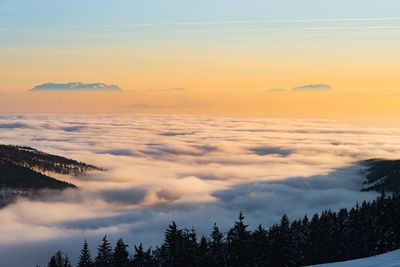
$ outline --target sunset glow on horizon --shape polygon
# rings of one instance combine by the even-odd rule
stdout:
[[[20,113],[144,113],[237,115],[353,118],[394,118],[400,115],[400,71],[400,17],[396,15],[397,1],[338,1],[321,5],[319,1],[203,1],[199,3],[183,3],[179,1],[103,1],[67,2],[41,1],[41,6],[32,1],[0,1],[0,78],[0,94],[1,113],[19,113],[14,107],[19,106]],[[30,89],[44,83],[67,83],[72,82],[115,84],[124,90],[120,93],[80,92],[72,94],[68,92],[26,93]],[[325,84],[333,89],[328,92],[292,92],[293,87]]]

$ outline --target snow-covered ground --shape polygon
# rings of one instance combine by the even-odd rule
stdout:
[[[332,263],[317,265],[313,265],[313,267],[321,266],[322,267],[378,267],[396,267],[400,266],[400,250],[396,250],[387,253],[371,257],[354,260],[342,262]]]

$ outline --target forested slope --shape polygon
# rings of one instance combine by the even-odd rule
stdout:
[[[384,191],[388,191],[395,192],[400,191],[400,160],[371,159],[364,162],[368,168],[365,171],[366,176],[367,180],[364,184],[363,191],[367,191],[374,190],[379,192]]]
[[[34,169],[40,172],[53,172],[62,174],[79,175],[91,170],[98,170],[99,168],[78,161],[55,155],[49,154],[43,152],[30,147],[26,147],[9,145],[0,145],[0,159],[4,159],[12,162],[17,165],[27,167],[31,169]]]
[[[53,155],[42,152],[33,148],[8,145],[0,145],[0,208],[11,203],[18,197],[29,197],[35,194],[39,194],[41,190],[45,189],[54,190],[63,190],[69,188],[77,188],[73,184],[50,177],[49,174],[54,173],[66,175],[79,175],[84,174],[88,171],[93,170],[101,170],[100,168],[60,156]]]

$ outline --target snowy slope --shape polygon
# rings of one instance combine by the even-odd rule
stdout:
[[[396,250],[387,253],[372,257],[365,258],[354,260],[342,262],[333,263],[317,265],[313,265],[313,267],[318,267],[316,266],[325,267],[400,267],[400,250]]]

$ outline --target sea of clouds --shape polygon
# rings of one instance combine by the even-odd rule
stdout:
[[[157,245],[162,241],[165,228],[173,219],[181,227],[195,227],[199,235],[210,233],[214,221],[224,232],[231,227],[239,212],[243,211],[251,230],[259,223],[267,227],[278,222],[285,212],[292,220],[330,208],[336,210],[342,207],[352,207],[358,202],[375,198],[377,194],[373,192],[359,192],[365,178],[359,172],[363,167],[358,161],[376,157],[396,158],[400,149],[400,129],[368,127],[347,124],[332,120],[246,118],[156,115],[0,115],[0,143],[31,146],[46,152],[64,156],[105,168],[104,172],[98,171],[77,177],[59,177],[80,186],[80,190],[69,190],[56,194],[48,194],[33,200],[21,200],[0,210],[0,266],[33,266],[38,263],[44,266],[52,254],[59,249],[65,251],[75,262],[80,252],[82,241],[87,238],[94,256],[102,237],[106,234],[113,243],[117,238],[123,237],[132,253],[132,246],[141,242],[146,246]]]

